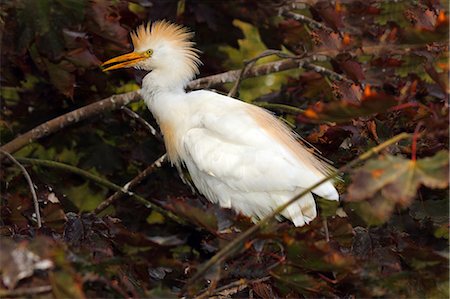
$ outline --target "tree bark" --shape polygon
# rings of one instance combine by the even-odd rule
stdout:
[[[0,149],[9,153],[14,153],[26,145],[31,143],[41,138],[56,132],[70,125],[102,113],[118,109],[132,102],[140,100],[139,90],[121,94],[115,95],[80,108],[48,121],[21,135],[4,145]],[[240,69],[230,71],[194,80],[188,84],[187,89],[191,90],[195,89],[208,88],[221,84],[235,81],[239,78]],[[256,77],[299,67],[301,65],[301,61],[286,59],[257,66],[247,71],[245,77]]]
[[[1,147],[2,150],[9,153],[13,153],[20,149],[24,146],[41,138],[49,135],[70,125],[104,112],[119,109],[123,106],[131,102],[139,100],[140,97],[138,91],[134,91],[126,93],[112,96],[80,108],[48,121],[21,135],[20,135],[11,141]]]

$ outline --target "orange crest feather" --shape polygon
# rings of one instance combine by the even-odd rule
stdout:
[[[166,21],[154,21],[156,22],[144,24],[138,27],[135,31],[131,33],[131,37],[133,45],[135,49],[141,49],[146,46],[150,43],[155,43],[162,40],[173,43],[181,48],[187,49],[193,47],[194,43],[189,40],[194,36],[192,32],[188,31],[188,29],[182,26],[175,24],[170,23]]]
[[[194,47],[195,43],[190,40],[195,35],[186,28],[180,25],[171,23],[164,20],[140,25],[135,31],[131,33],[131,37],[134,48],[136,52],[139,52],[148,50],[149,45],[154,45],[160,42],[164,42],[169,43],[181,51],[190,62],[189,67],[195,75],[198,71],[198,67],[201,63],[199,56],[199,50]]]

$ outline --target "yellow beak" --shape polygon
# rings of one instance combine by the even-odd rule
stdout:
[[[102,67],[104,72],[107,71],[122,68],[133,67],[137,63],[143,60],[148,58],[148,56],[146,56],[142,53],[130,52],[132,53],[125,54],[111,59],[103,63],[101,66]],[[107,67],[104,67],[108,65],[111,65]]]

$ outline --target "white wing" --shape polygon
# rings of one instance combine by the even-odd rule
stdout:
[[[232,207],[250,216],[261,218],[289,199],[323,178],[323,162],[318,161],[312,154],[304,149],[301,154],[308,156],[301,159],[286,145],[281,142],[287,138],[278,138],[273,136],[267,126],[278,126],[277,134],[290,134],[285,130],[279,130],[280,123],[270,114],[259,108],[215,93],[202,91],[193,93],[203,99],[207,97],[209,102],[199,101],[199,105],[193,105],[197,111],[192,111],[198,116],[196,125],[184,134],[182,142],[185,151],[183,159],[197,188],[211,201],[216,202],[225,207]],[[316,217],[315,203],[312,194],[307,194],[286,210],[283,215],[292,220],[297,227],[303,225]],[[323,197],[334,200],[338,199],[337,191],[331,183],[326,183],[312,191]],[[261,116],[266,123],[261,125]]]

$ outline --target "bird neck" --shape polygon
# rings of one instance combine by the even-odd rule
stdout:
[[[185,127],[186,117],[190,114],[187,113],[189,105],[187,100],[183,82],[176,84],[166,84],[158,72],[153,71],[143,79],[141,94],[147,106],[158,123],[164,138],[166,148],[170,161],[175,164],[178,164],[180,159],[180,146],[178,143]]]
[[[153,70],[143,78],[141,94],[146,104],[158,121],[166,113],[172,111],[182,104],[180,99],[184,99],[183,95],[187,93],[185,91],[186,80],[181,80],[180,78],[174,77],[167,73],[160,70]]]
[[[190,79],[186,79],[186,76],[181,76],[174,71],[166,69],[157,69],[152,71],[143,78],[142,88],[148,92],[153,93],[163,92],[165,93],[170,92],[174,92],[179,93],[180,91],[184,91],[185,86],[186,86]]]

